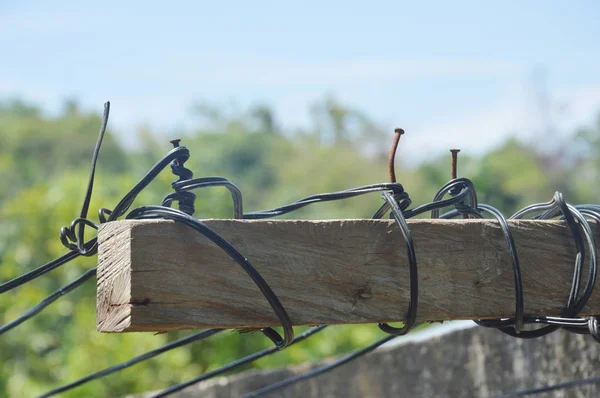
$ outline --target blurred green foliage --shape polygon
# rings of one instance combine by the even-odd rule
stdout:
[[[235,115],[205,104],[194,107],[202,125],[180,137],[193,154],[186,165],[197,175],[225,175],[243,190],[246,211],[274,207],[314,193],[334,191],[387,180],[386,158],[392,135],[362,114],[328,98],[311,108],[314,124],[305,130],[289,131],[282,129],[270,108],[261,105]],[[7,281],[66,252],[58,238],[58,230],[77,216],[84,193],[91,155],[101,120],[99,114],[83,112],[75,102],[68,102],[58,116],[46,116],[38,107],[19,101],[0,102],[0,281]],[[95,330],[95,284],[91,280],[33,318],[0,337],[0,396],[31,396],[158,347],[191,332],[160,334],[101,334]],[[596,124],[573,134],[573,139],[555,149],[566,155],[538,151],[535,146],[512,139],[481,157],[460,156],[459,174],[472,178],[482,201],[509,213],[530,202],[550,200],[554,190],[561,190],[569,202],[597,202],[600,159],[600,118]],[[67,397],[104,397],[159,389],[183,381],[271,344],[262,335],[227,332],[173,351],[67,393]],[[91,208],[111,207],[171,146],[148,128],[138,130],[135,149],[122,146],[113,130],[108,131],[101,153]],[[282,366],[338,354],[362,346],[383,335],[375,325],[330,327],[316,337],[252,364],[259,367]],[[95,265],[95,258],[81,258],[0,297],[0,322],[7,323],[59,288]],[[430,200],[436,191],[449,178],[449,153],[410,170],[399,161],[397,176],[416,204]],[[297,218],[368,218],[382,202],[377,194],[372,196],[308,207],[289,216]],[[198,191],[197,214],[199,218],[230,217],[232,210],[227,190]],[[159,204],[175,177],[167,169],[138,199],[135,204]],[[400,145],[410,146],[410,131]]]

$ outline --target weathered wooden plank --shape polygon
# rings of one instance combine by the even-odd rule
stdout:
[[[275,326],[279,323],[265,299],[246,273],[217,246],[190,228],[172,221],[149,220],[112,222],[101,225],[99,235],[97,325],[99,330],[107,332],[152,331],[214,327],[233,328]],[[405,244],[393,220],[266,221],[234,220],[204,220],[206,224],[236,247],[257,269],[279,297],[295,325],[390,322],[402,320],[407,310],[409,287]],[[504,238],[497,222],[490,220],[410,220],[419,268],[419,321],[478,319],[512,316],[514,309],[513,273]],[[510,221],[521,264],[526,314],[560,315],[570,288],[575,249],[571,234],[564,223],[556,221],[523,221]],[[588,314],[600,314],[600,293],[597,288],[584,312]]]

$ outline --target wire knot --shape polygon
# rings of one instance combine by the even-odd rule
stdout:
[[[81,256],[91,256],[96,253],[97,245],[97,240],[92,240],[88,242],[85,242],[84,235],[86,225],[95,229],[98,230],[98,225],[91,221],[85,218],[75,218],[68,227],[64,226],[60,228],[60,240],[65,247],[73,251],[77,251]]]
[[[167,206],[174,201],[178,201],[179,205],[179,210],[191,216],[195,211],[195,207],[194,203],[197,196],[192,192],[181,190],[181,186],[180,182],[190,180],[193,178],[193,172],[190,170],[184,167],[185,162],[189,159],[189,153],[183,153],[171,162],[170,166],[173,174],[179,177],[178,181],[173,181],[172,186],[175,192],[166,196],[163,201],[163,206]],[[176,139],[171,141],[174,147],[178,149],[180,140]]]

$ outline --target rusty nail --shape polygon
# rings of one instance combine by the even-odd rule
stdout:
[[[460,149],[450,149],[450,151],[452,154],[451,174],[451,178],[454,179],[458,178],[457,177],[457,160],[458,152],[460,152]]]
[[[389,155],[388,160],[388,169],[391,183],[396,183],[395,166],[395,157],[400,138],[400,136],[404,134],[404,130],[400,128],[395,128],[395,135]]]

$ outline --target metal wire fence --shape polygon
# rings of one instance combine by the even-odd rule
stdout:
[[[432,202],[413,207],[410,197],[401,184],[397,183],[393,166],[396,147],[403,131],[397,128],[393,147],[390,153],[390,182],[374,184],[331,193],[312,195],[283,206],[267,210],[244,213],[242,195],[238,188],[226,178],[214,177],[193,178],[193,173],[183,166],[190,156],[188,148],[179,145],[179,140],[172,141],[173,146],[112,209],[101,208],[98,213],[100,224],[121,219],[168,219],[184,224],[212,241],[231,257],[248,275],[266,299],[279,320],[283,331],[283,336],[272,328],[265,328],[260,331],[273,342],[273,346],[242,358],[190,380],[167,388],[152,397],[165,397],[198,382],[220,375],[274,353],[317,334],[328,325],[313,327],[296,336],[288,313],[267,282],[242,253],[198,219],[193,217],[195,196],[192,190],[219,186],[226,187],[231,192],[235,219],[265,219],[289,213],[306,206],[328,201],[343,200],[371,193],[380,193],[384,203],[374,212],[373,219],[389,216],[394,219],[402,235],[408,259],[410,286],[410,299],[403,327],[396,327],[383,323],[378,325],[388,336],[324,366],[265,387],[245,396],[255,397],[278,390],[339,367],[374,350],[383,344],[407,333],[416,325],[419,295],[417,258],[413,240],[407,219],[430,212],[432,218],[483,218],[488,215],[498,221],[506,242],[506,254],[511,260],[514,284],[515,308],[513,317],[493,320],[474,320],[478,325],[494,328],[516,338],[532,338],[542,336],[562,328],[572,332],[589,334],[600,343],[600,334],[597,316],[583,317],[578,316],[592,294],[597,273],[597,248],[589,221],[600,222],[600,204],[569,205],[558,191],[549,202],[527,206],[508,218],[492,206],[478,202],[476,189],[468,178],[456,178],[455,169],[456,152],[453,152],[453,179],[439,189]],[[572,286],[562,317],[525,316],[519,256],[507,220],[523,218],[539,220],[558,219],[567,221],[577,252],[573,266]],[[108,121],[110,104],[106,102],[101,130],[93,153],[91,171],[79,217],[60,230],[60,240],[69,252],[20,276],[0,284],[0,294],[10,291],[48,273],[81,256],[94,256],[98,251],[98,238],[84,240],[86,226],[97,230],[99,225],[88,218],[89,208],[98,156]],[[42,397],[54,396],[114,373],[169,351],[222,333],[223,329],[210,329],[198,332],[126,361],[65,384],[45,393]],[[134,200],[167,165],[179,179],[172,184],[173,192],[167,195],[160,206],[148,205],[129,210]],[[68,284],[57,290],[17,318],[0,327],[0,336],[35,316],[58,299],[81,285],[96,275],[96,269],[92,268]],[[600,382],[600,378],[595,377],[504,395],[506,397],[531,394],[566,388],[575,385]],[[169,207],[177,201],[179,209]]]

